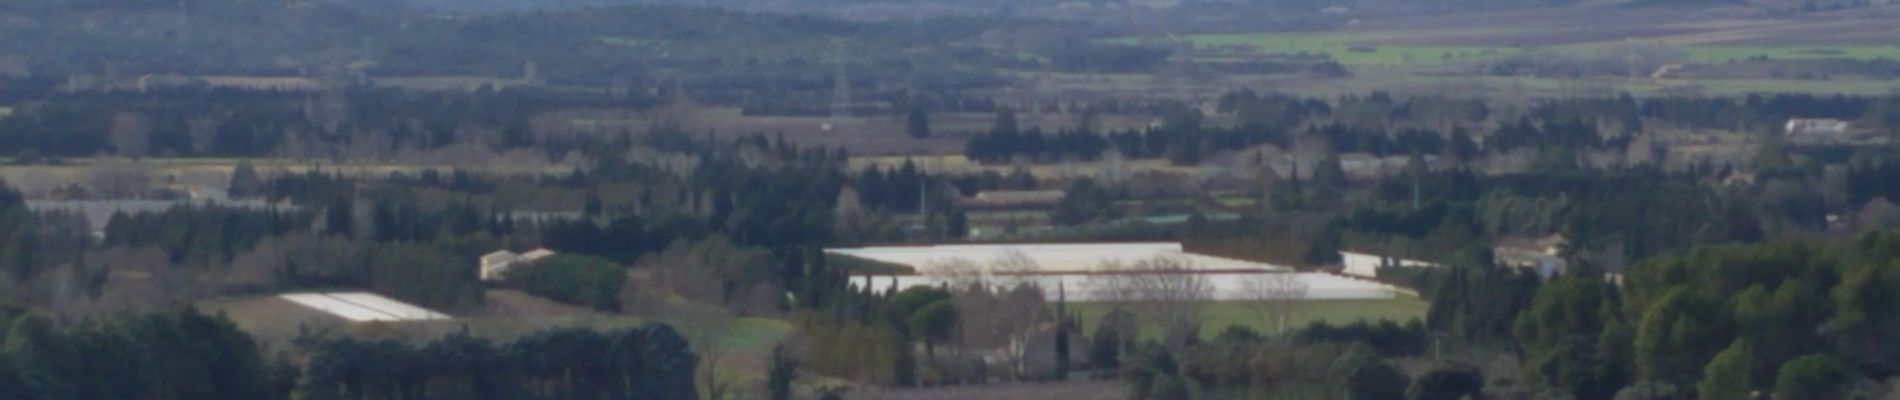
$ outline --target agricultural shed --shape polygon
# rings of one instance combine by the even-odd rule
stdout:
[[[283,294],[279,297],[294,303],[340,317],[353,322],[382,321],[422,321],[451,319],[448,315],[405,303],[367,292],[337,292],[335,293],[305,293]]]
[[[1407,268],[1432,267],[1440,267],[1436,263],[1354,252],[1340,251],[1342,266],[1341,274],[1366,278],[1378,278],[1378,269],[1383,266],[1389,266]]]
[[[1032,284],[1044,289],[1051,298],[1061,297],[1074,301],[1098,301],[1112,298],[1105,287],[1114,275],[1140,275],[1191,273],[1205,277],[1213,292],[1213,300],[1239,300],[1259,295],[1253,292],[1262,282],[1283,279],[1301,284],[1306,290],[1300,297],[1307,299],[1382,299],[1394,297],[1397,290],[1388,285],[1322,273],[1300,273],[1284,266],[1191,253],[1184,250],[1180,243],[1151,242],[1147,243],[1004,244],[940,245],[826,249],[828,253],[911,267],[916,273],[900,275],[862,275],[851,277],[854,284],[880,291],[918,286],[944,286],[980,283],[993,287],[1010,287],[1021,284]],[[1168,258],[1186,262],[1180,270],[1157,272],[1135,268],[1141,261]]]

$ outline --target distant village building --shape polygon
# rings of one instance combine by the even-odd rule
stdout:
[[[261,90],[303,92],[313,92],[322,89],[323,85],[314,79],[302,77],[237,76],[200,76],[195,79],[212,87],[221,88],[235,88],[249,90]]]
[[[517,254],[506,250],[499,250],[482,256],[479,260],[479,280],[486,282],[497,282],[504,281],[507,273],[514,268],[528,265],[545,258],[558,254],[548,249],[542,248],[524,253]]]
[[[4,119],[14,114],[14,109],[10,107],[0,107],[0,119]]]
[[[1429,262],[1355,252],[1341,251],[1342,268],[1340,273],[1344,275],[1368,278],[1379,278],[1378,270],[1383,267],[1412,268],[1431,268],[1440,267],[1439,264]]]
[[[1533,270],[1542,278],[1548,279],[1567,270],[1567,264],[1560,256],[1561,248],[1568,243],[1561,234],[1547,237],[1533,240],[1517,239],[1502,239],[1493,248],[1494,260],[1500,266]]]
[[[1847,133],[1850,127],[1850,122],[1836,119],[1821,119],[1795,118],[1790,120],[1785,124],[1784,135],[1793,138],[1800,137],[1833,136]]]
[[[1059,190],[1037,190],[1033,191],[989,191],[981,192],[972,197],[960,199],[958,203],[968,209],[1046,209],[1056,207],[1066,196],[1066,192]]]

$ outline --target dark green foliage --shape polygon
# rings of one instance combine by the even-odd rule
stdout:
[[[234,167],[229,185],[227,189],[227,194],[230,198],[237,199],[266,195],[266,184],[249,160],[244,160]]]
[[[1559,277],[1546,283],[1537,293],[1529,306],[1516,321],[1514,335],[1524,352],[1525,366],[1523,373],[1528,379],[1552,387],[1568,391],[1581,400],[1602,400],[1615,396],[1615,389],[1626,385],[1630,378],[1629,364],[1633,361],[1628,349],[1628,324],[1621,316],[1621,307],[1614,288],[1595,275],[1574,274]]]
[[[256,344],[230,322],[219,317],[209,317],[189,308],[173,313],[131,316],[103,323],[55,328],[49,320],[32,314],[0,315],[0,344],[0,394],[9,399],[81,399],[208,398],[285,399],[289,393],[274,390]]]
[[[949,341],[958,321],[958,311],[951,301],[944,300],[931,303],[916,310],[906,319],[906,323],[913,335],[925,342],[927,354],[934,354],[934,348],[936,344]]]
[[[1401,400],[1406,399],[1406,392],[1411,380],[1396,368],[1385,363],[1375,361],[1369,364],[1359,367],[1352,372],[1346,383],[1345,391],[1347,400]]]
[[[1121,369],[1122,379],[1127,386],[1132,399],[1141,400],[1189,400],[1186,382],[1181,374],[1180,366],[1175,357],[1160,344],[1151,342],[1141,346],[1138,350],[1130,353],[1126,365]]]
[[[519,366],[514,360],[486,339],[473,337],[462,331],[436,339],[414,353],[420,363],[419,370],[424,371],[431,377],[426,382],[426,391],[431,397],[471,399],[502,399],[517,398],[520,390],[514,377]]]
[[[1703,370],[1702,379],[1697,386],[1698,398],[1708,400],[1748,400],[1754,387],[1750,379],[1755,363],[1754,347],[1744,340],[1738,340],[1726,349],[1716,355]]]
[[[1099,369],[1119,370],[1124,354],[1134,349],[1139,327],[1133,313],[1122,307],[1114,307],[1098,321],[1090,342],[1089,359],[1092,366]]]
[[[783,343],[774,346],[771,356],[768,362],[767,390],[770,400],[791,400],[793,393],[792,383],[797,374],[798,361],[787,346]]]
[[[38,275],[41,261],[36,259],[36,248],[39,242],[36,230],[37,220],[26,207],[20,195],[4,182],[0,180],[0,273],[4,273],[14,281],[23,281]]]
[[[911,287],[889,298],[884,309],[889,320],[894,326],[899,326],[908,337],[923,341],[927,351],[934,353],[935,344],[948,341],[956,326],[958,313],[950,293],[941,289],[925,287]],[[901,353],[909,353],[907,348]]]
[[[483,304],[483,293],[476,270],[474,257],[458,254],[442,247],[416,243],[397,243],[372,247],[366,255],[368,270],[367,288],[393,298],[433,308],[451,310],[464,310]]]
[[[1846,392],[1845,388],[1852,376],[1852,372],[1836,358],[1825,354],[1816,354],[1796,358],[1781,366],[1776,378],[1774,388],[1775,398],[1779,400],[1813,400],[1836,399]]]
[[[1047,55],[1056,69],[1066,72],[1125,73],[1150,71],[1168,58],[1169,50],[1126,45],[1071,42],[1056,46],[1052,46]]]
[[[1480,399],[1484,398],[1484,376],[1476,367],[1462,364],[1451,364],[1433,367],[1414,381],[1408,390],[1410,400],[1447,400]]]
[[[909,136],[913,138],[925,138],[931,136],[931,128],[928,114],[921,103],[913,103],[908,113],[906,121],[906,131]]]
[[[614,358],[601,356],[603,351],[612,348],[612,337],[586,329],[570,328],[537,332],[517,339],[505,349],[508,358],[519,363],[516,367],[527,390],[538,398],[598,398],[599,394],[615,393],[621,384]]]
[[[1103,188],[1090,179],[1079,179],[1071,182],[1066,188],[1064,197],[1054,210],[1050,210],[1050,219],[1059,224],[1071,225],[1102,221],[1112,217],[1116,214],[1109,193]]]
[[[507,346],[498,347],[485,340],[460,333],[448,335],[417,348],[395,341],[366,342],[348,338],[325,341],[313,348],[302,391],[313,398],[516,399],[636,398],[686,400],[697,398],[693,383],[696,360],[683,337],[665,325],[648,326],[605,333],[574,329],[539,332],[519,339]]]
[[[1649,309],[1641,320],[1634,345],[1637,370],[1641,378],[1663,382],[1686,384],[1695,382],[1702,366],[1722,348],[1727,332],[1715,325],[1720,323],[1717,307],[1703,295],[1696,294],[1688,289],[1680,289]]]
[[[266,210],[247,210],[194,206],[171,207],[161,213],[115,214],[106,226],[104,242],[108,245],[130,247],[157,247],[166,251],[172,262],[192,266],[212,266],[227,263],[233,256],[251,248],[264,238],[288,234],[307,228],[308,213]]]
[[[619,308],[618,297],[625,280],[625,269],[609,260],[596,257],[561,254],[538,260],[531,264],[518,266],[507,273],[506,281],[528,293],[565,303],[586,306],[601,310],[615,310]]]
[[[1339,205],[1344,199],[1344,193],[1349,183],[1342,166],[1340,156],[1336,153],[1329,153],[1317,162],[1314,168],[1311,187],[1314,193],[1313,204],[1325,206]]]
[[[1378,322],[1357,321],[1351,324],[1336,327],[1322,322],[1316,322],[1293,333],[1293,337],[1301,344],[1320,344],[1324,343],[1347,344],[1359,343],[1369,346],[1383,357],[1413,357],[1423,355],[1428,347],[1428,334],[1420,321],[1414,319],[1402,325],[1388,320],[1382,320]]]
[[[1467,251],[1475,260],[1457,262],[1441,271],[1446,275],[1438,287],[1432,291],[1432,303],[1427,315],[1426,325],[1433,331],[1450,335],[1454,339],[1476,344],[1495,343],[1511,338],[1512,324],[1536,292],[1540,281],[1533,272],[1496,266],[1490,262],[1488,248],[1475,253]]]

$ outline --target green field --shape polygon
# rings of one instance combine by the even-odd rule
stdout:
[[[1730,61],[1737,61],[1753,57],[1764,56],[1771,59],[1786,60],[1837,59],[1867,60],[1882,59],[1900,59],[1900,46],[1889,45],[1883,46],[1747,46],[1712,45],[1708,46],[1690,46],[1684,48],[1693,62],[1702,63],[1722,63]]]
[[[1183,38],[1201,47],[1249,45],[1262,54],[1285,55],[1324,55],[1348,66],[1406,66],[1427,67],[1444,65],[1452,61],[1478,59],[1536,51],[1536,47],[1420,44],[1431,43],[1430,38],[1484,33],[1480,31],[1457,31],[1427,30],[1418,32],[1402,31],[1353,32],[1268,32],[1189,35]],[[1819,46],[1807,45],[1696,45],[1681,47],[1693,63],[1720,63],[1760,56],[1784,60],[1835,59],[1867,60],[1882,59],[1900,59],[1900,45]],[[1545,48],[1567,53],[1590,54],[1605,43],[1576,43]],[[1134,38],[1118,38],[1111,42],[1130,44],[1139,42]],[[1519,32],[1504,30],[1495,33],[1505,35]]]
[[[1358,321],[1392,320],[1398,322],[1424,318],[1430,304],[1416,297],[1401,294],[1398,298],[1383,300],[1317,300],[1304,303],[1295,310],[1294,326],[1304,326],[1313,322],[1323,321],[1332,324],[1347,324]],[[1233,302],[1215,302],[1206,307],[1202,331],[1203,337],[1211,337],[1229,326],[1238,324],[1264,331],[1266,327],[1257,314],[1243,303]],[[1094,326],[1112,307],[1104,303],[1071,303],[1069,307],[1080,315],[1084,327],[1092,334]],[[1150,321],[1142,321],[1141,338],[1157,338],[1160,333],[1159,328]]]
[[[1278,32],[1274,33],[1248,33],[1193,35],[1185,38],[1198,46],[1219,46],[1250,45],[1260,53],[1288,55],[1325,55],[1343,64],[1351,66],[1439,66],[1455,60],[1490,57],[1518,53],[1524,50],[1508,47],[1449,45],[1384,45],[1380,41],[1396,37],[1391,33],[1293,33]]]

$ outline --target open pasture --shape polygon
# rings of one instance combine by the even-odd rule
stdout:
[[[1505,46],[1423,44],[1395,44],[1398,39],[1406,38],[1407,31],[1385,32],[1282,32],[1193,35],[1186,38],[1197,46],[1247,46],[1259,54],[1274,55],[1324,55],[1348,66],[1441,66],[1460,60],[1506,55],[1522,52],[1521,48]]]

